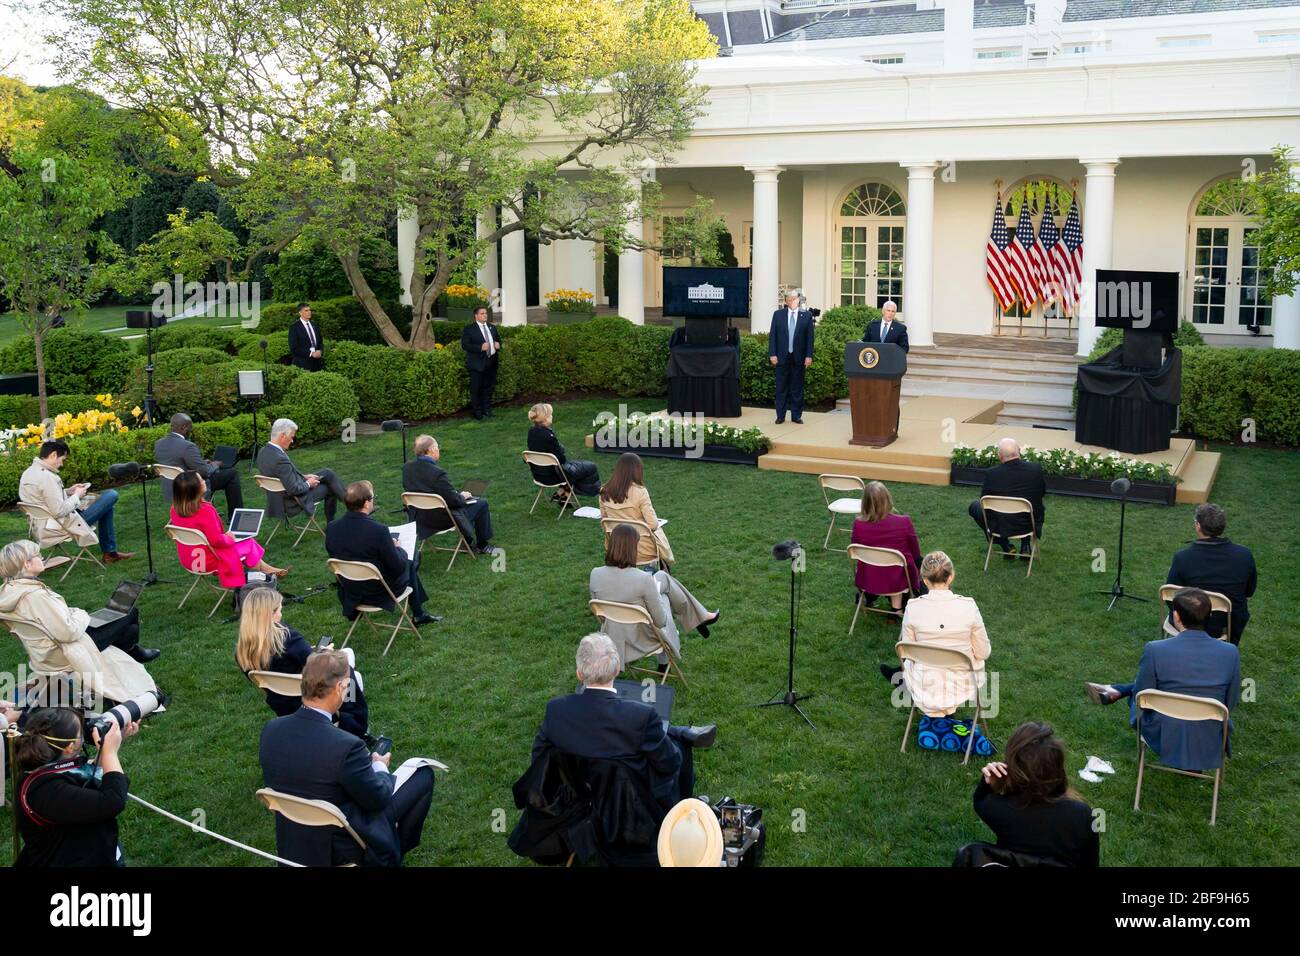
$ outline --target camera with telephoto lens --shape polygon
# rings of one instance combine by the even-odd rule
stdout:
[[[742,804],[729,796],[725,796],[715,803],[709,803],[708,796],[701,796],[700,799],[710,806],[718,819],[722,831],[724,850],[723,862],[729,867],[753,867],[761,864],[765,850],[766,830],[762,818],[762,809],[754,805]]]
[[[150,691],[122,703],[95,717],[88,718],[85,723],[84,739],[88,742],[94,741],[93,731],[98,731],[101,741],[114,723],[121,730],[129,723],[143,719],[167,704],[167,698],[159,691]]]

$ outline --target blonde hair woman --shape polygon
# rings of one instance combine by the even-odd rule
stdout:
[[[256,588],[246,594],[243,600],[235,657],[238,665],[245,674],[257,670],[294,675],[301,674],[315,648],[298,632],[282,623],[283,596],[273,588]],[[353,672],[354,699],[345,701],[339,713],[339,727],[364,739],[368,728],[368,707],[359,675]],[[285,716],[299,710],[301,697],[289,697],[268,691],[264,693],[268,704],[277,716]]]
[[[903,605],[903,598],[897,593],[911,589],[921,594],[924,590],[918,570],[921,557],[917,535],[910,517],[895,513],[893,499],[887,487],[879,481],[870,481],[865,487],[860,513],[853,525],[851,539],[853,543],[896,550],[902,553],[907,564],[906,572],[896,567],[879,567],[857,563],[854,582],[868,604],[873,603],[877,595],[889,594],[892,607],[898,611]]]
[[[82,691],[119,703],[158,688],[138,658],[159,656],[156,651],[147,652],[132,644],[136,655],[107,640],[102,648],[88,630],[89,614],[82,609],[70,607],[59,594],[36,578],[44,569],[39,547],[31,540],[17,540],[0,549],[0,576],[5,580],[0,592],[0,616],[35,626],[41,632],[35,636],[21,637],[33,671],[46,674],[68,674],[83,682]]]
[[[951,560],[943,551],[933,551],[923,558],[920,570],[921,576],[928,589],[927,593],[909,602],[904,612],[900,640],[920,642],[963,651],[973,658],[975,665],[975,683],[984,685],[984,663],[992,650],[982,618],[974,600],[954,593],[950,588],[956,574]],[[908,660],[901,668],[910,694],[917,707],[930,717],[949,716],[976,692],[968,666],[938,667]],[[899,669],[882,665],[882,673],[892,681]]]
[[[597,467],[593,462],[582,460],[567,460],[564,446],[559,441],[553,429],[553,406],[548,403],[536,403],[528,410],[528,417],[531,424],[527,438],[528,451],[551,453],[557,458],[569,482],[578,495],[593,496],[599,494],[601,483]],[[554,468],[530,466],[536,479],[546,485],[560,480]],[[564,491],[557,491],[551,499],[561,504],[567,496]]]

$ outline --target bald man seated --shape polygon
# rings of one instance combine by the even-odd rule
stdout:
[[[1020,445],[1012,438],[1002,438],[997,445],[1000,464],[986,472],[980,495],[1026,498],[1032,504],[1034,525],[1041,539],[1045,515],[1043,499],[1046,492],[1045,476],[1041,465],[1020,458]],[[1013,553],[1008,536],[1028,533],[1030,529],[1028,518],[1023,515],[1003,515],[990,513],[988,523],[1002,551],[1007,554]],[[978,499],[970,504],[968,512],[987,538],[984,512]],[[1031,546],[1029,538],[1021,539],[1021,553],[1028,553]]]

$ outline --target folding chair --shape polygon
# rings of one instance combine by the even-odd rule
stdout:
[[[281,814],[291,821],[305,826],[336,827],[345,831],[363,852],[367,844],[351,826],[343,812],[334,804],[327,801],[299,797],[269,788],[262,788],[256,791],[256,795],[267,809],[274,813]],[[345,864],[352,867],[357,864]]]
[[[210,544],[204,533],[198,530],[169,524],[165,526],[166,534],[180,545],[194,549],[205,548],[210,549]],[[195,577],[190,589],[182,599],[177,609],[182,609],[202,579],[214,577],[217,573],[216,567],[207,568],[205,563],[200,563],[199,571],[181,561],[181,566]],[[209,585],[220,596],[206,617],[210,618],[214,615],[228,594],[234,593],[219,585],[209,581]],[[206,563],[206,553],[198,553]]]
[[[1222,732],[1219,765],[1212,774],[1185,770],[1153,763],[1152,769],[1214,781],[1210,826],[1216,825],[1217,803],[1226,762],[1229,732],[1229,712],[1227,707],[1216,699],[1147,689],[1137,692],[1135,702],[1138,710],[1137,731],[1139,761],[1134,804],[1134,810],[1139,811],[1147,745],[1141,733],[1142,711],[1151,710],[1170,718],[1191,721],[1214,720],[1221,722]]]
[[[611,531],[620,524],[627,524],[637,529],[642,537],[649,536],[655,548],[657,567],[662,570],[668,570],[670,566],[664,555],[663,548],[657,534],[653,533],[645,522],[634,519],[607,517],[601,517],[600,522],[606,546]]]
[[[1230,643],[1231,637],[1231,624],[1232,602],[1227,596],[1219,592],[1211,591],[1205,591],[1211,602],[1211,613],[1221,612],[1227,617],[1224,631],[1219,639]],[[1163,629],[1166,634],[1172,636],[1178,633],[1172,622],[1168,606],[1177,592],[1184,587],[1180,585],[1166,584],[1159,588],[1159,601],[1167,608],[1162,624]]]
[[[1033,562],[1040,548],[1032,504],[1028,499],[1017,497],[993,496],[982,496],[979,501],[983,510],[985,530],[988,537],[988,546],[984,568],[986,572],[994,549],[995,537],[989,526],[989,512],[1005,515],[1028,515],[1031,531],[1015,535],[1001,535],[1011,541],[1030,539],[1031,548],[1028,556],[1029,564],[1026,577],[1031,576]],[[1027,557],[1014,547],[1011,553],[1016,558]]]
[[[589,601],[589,609],[600,620],[602,629],[607,621],[628,625],[644,625],[659,643],[661,652],[668,656],[668,669],[660,675],[657,668],[645,668],[625,663],[625,670],[631,673],[646,673],[660,676],[660,684],[666,683],[669,671],[673,672],[683,687],[688,686],[680,667],[679,658],[643,606],[617,602],[593,599]]]
[[[180,475],[184,469],[180,467],[161,464],[157,463],[153,463],[151,467],[160,478],[174,481]]]
[[[383,653],[386,657],[398,632],[408,628],[418,639],[421,635],[409,615],[408,601],[413,589],[409,584],[400,595],[395,595],[375,565],[369,562],[349,561],[331,558],[327,560],[327,567],[337,578],[357,582],[378,582],[394,603],[399,617],[391,627],[391,635]],[[376,625],[369,617],[374,614],[386,613],[386,609],[378,606],[362,604],[357,606],[358,613],[339,648],[346,647],[359,621],[364,618],[373,631],[378,632],[391,625]]]
[[[833,549],[829,548],[829,541],[832,533],[837,530],[844,531],[852,531],[850,529],[837,528],[837,520],[840,515],[855,515],[861,512],[861,500],[865,490],[865,481],[857,476],[833,474],[820,474],[818,478],[827,509],[830,514],[830,522],[823,546],[823,550],[845,550],[837,548]],[[831,497],[831,492],[857,492],[857,497]]]
[[[291,530],[298,530],[299,534],[292,547],[296,548],[308,531],[315,531],[325,537],[325,531],[318,523],[315,514],[305,507],[298,496],[289,495],[285,490],[283,483],[277,478],[261,475],[254,475],[254,482],[269,496],[278,492],[282,497],[282,514],[280,520],[267,538],[267,546],[281,527],[286,526]],[[296,526],[291,522],[288,507],[288,502],[292,502],[307,519],[300,525]]]
[[[974,695],[974,716],[971,724],[972,729],[963,761],[963,766],[969,762],[981,711],[978,682],[974,659],[964,651],[921,642],[900,640],[894,645],[901,662],[912,660],[928,666],[939,668],[950,668],[954,665],[963,664],[968,668]],[[913,700],[899,752],[905,752],[913,719],[918,708]],[[987,726],[984,731],[987,737]]]
[[[568,500],[562,504],[561,510],[557,517],[557,521],[571,502],[576,501],[576,494],[557,456],[552,453],[525,451],[521,453],[525,462],[530,466],[554,468],[561,477],[561,482],[547,484],[538,480],[530,467],[530,473],[534,484],[539,488],[530,511],[532,515],[545,490],[558,489],[563,488],[567,492]]]
[[[255,670],[248,672],[247,676],[252,683],[261,690],[287,697],[301,697],[301,674],[286,674],[278,672]]]
[[[469,553],[473,559],[477,560],[478,555],[465,536],[443,496],[434,493],[414,492],[403,492],[401,498],[404,506],[421,511],[437,512],[441,511],[446,513],[450,527],[432,533],[421,540],[419,546],[422,551],[426,542],[432,538],[447,534],[456,534],[456,544],[454,548],[434,546],[434,550],[450,551],[452,555],[447,567],[448,572],[460,552]]]
[[[889,568],[893,567],[901,568],[908,585],[907,590],[881,595],[887,597],[900,596],[915,597],[916,593],[912,588],[905,555],[898,550],[858,544],[850,544],[847,549],[847,553],[855,565],[859,563],[876,567]],[[859,613],[864,607],[864,593],[860,589],[849,633],[853,633]],[[885,610],[871,606],[866,606],[867,611],[901,619],[902,612],[892,608]]]
[[[63,581],[81,559],[89,559],[101,569],[105,569],[103,564],[88,546],[77,546],[75,535],[63,528],[62,523],[41,504],[31,502],[19,501],[18,506],[28,518],[30,538],[39,544],[42,538],[42,530],[47,536],[53,529],[51,523],[58,527],[63,536],[49,547],[70,563],[58,580]],[[69,544],[79,547],[75,556],[68,553],[67,548]]]

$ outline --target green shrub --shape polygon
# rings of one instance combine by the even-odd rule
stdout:
[[[861,340],[869,322],[881,318],[880,310],[871,306],[859,305],[833,307],[827,310],[818,318],[815,335],[817,339],[823,338],[839,342],[841,355],[843,350],[842,345],[848,341]]]
[[[454,414],[468,406],[468,374],[464,364],[464,353],[458,348],[448,348],[424,353],[413,353],[409,356],[402,390],[403,398],[401,417],[410,420],[421,420]]]
[[[235,412],[238,404],[237,373],[241,363],[230,363],[191,365],[165,371],[156,370],[153,378],[154,396],[164,419],[177,412],[184,412],[196,420],[214,420],[227,417]],[[127,408],[144,405],[146,377],[143,367],[136,367],[121,395]]]
[[[290,385],[284,403],[295,411],[290,415],[299,427],[299,438],[305,442],[316,442],[340,437],[345,419],[355,420],[359,413],[359,402],[347,378],[336,373],[321,371],[298,376]]]
[[[386,419],[401,415],[403,410],[406,370],[411,353],[382,345],[362,345],[346,341],[334,343],[325,353],[325,370],[340,374],[349,381],[360,404],[360,412],[365,418]]]
[[[351,286],[337,258],[322,243],[301,237],[279,254],[277,262],[267,267],[266,272],[275,302],[295,304],[299,301],[351,296]],[[398,297],[400,282],[396,248],[384,238],[368,237],[360,241],[359,262],[362,273],[377,296],[393,300]]]
[[[237,330],[221,329],[191,324],[182,321],[170,323],[154,333],[153,346],[155,353],[171,350],[194,347],[217,349],[231,355],[237,352],[236,341],[249,333]],[[138,354],[146,354],[146,343],[144,338],[136,341],[136,350]]]
[[[118,391],[128,376],[133,360],[131,347],[125,340],[97,332],[72,327],[49,330],[44,339],[44,353],[48,393],[98,393]],[[31,337],[24,334],[0,350],[0,374],[34,373],[36,369],[34,344]]]
[[[271,364],[288,363],[290,356],[287,330],[273,333],[255,335],[247,339],[241,338],[237,354],[241,361],[254,364],[246,367],[260,367],[263,360],[263,351],[260,344],[264,339],[267,343],[265,357],[267,362]]]
[[[241,450],[251,450],[253,446],[252,414],[240,414],[217,421],[196,422],[193,427],[191,438],[199,448],[202,454],[210,457],[218,445],[229,445]],[[263,444],[269,435],[269,421],[259,414],[259,432],[258,437]]]
[[[181,347],[154,354],[155,376],[173,376],[200,366],[221,364],[231,362],[231,356],[225,352],[218,349],[205,347]],[[135,364],[141,369],[147,360],[138,357]]]
[[[381,344],[382,339],[377,329],[359,301],[350,295],[331,299],[310,300],[313,312],[313,318],[320,329],[327,352],[332,341],[346,340],[365,344]],[[298,319],[296,303],[274,303],[263,307],[257,331],[262,334],[285,331]],[[409,333],[411,307],[399,305],[394,299],[380,302],[403,336]]]
[[[39,404],[37,398],[31,396],[13,395],[0,395],[0,430],[32,424],[39,419]]]

